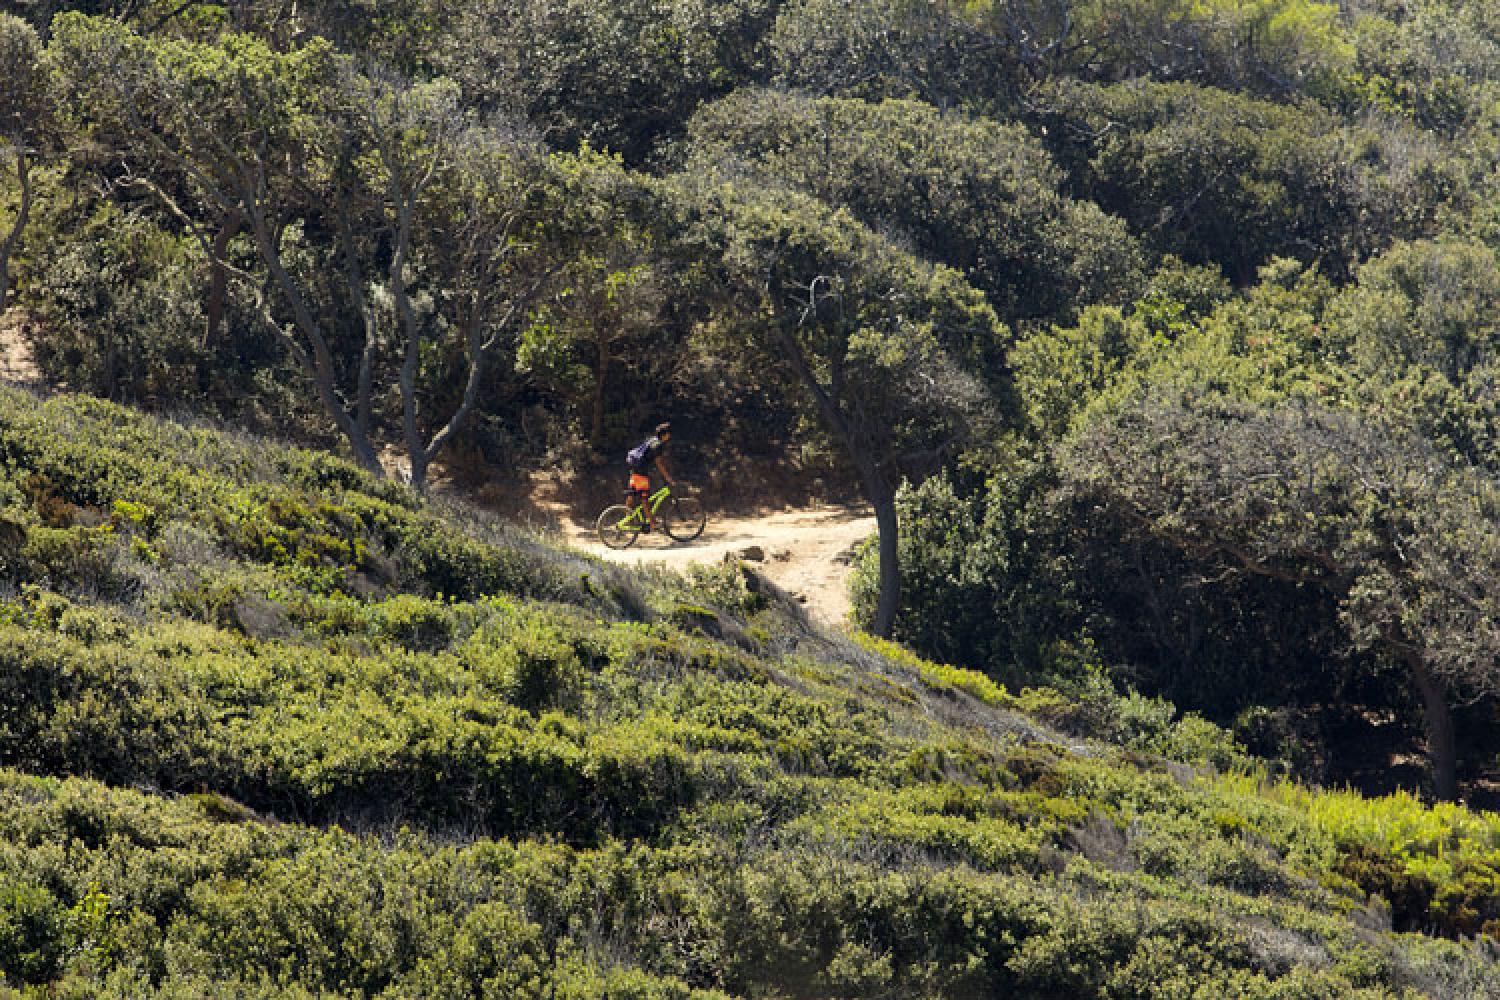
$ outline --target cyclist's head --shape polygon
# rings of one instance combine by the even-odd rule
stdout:
[[[666,441],[670,436],[672,428],[670,422],[661,422],[655,429],[655,436],[662,441]]]

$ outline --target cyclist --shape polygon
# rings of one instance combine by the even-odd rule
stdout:
[[[651,489],[649,470],[653,465],[668,484],[675,487],[675,481],[668,471],[663,458],[663,452],[671,436],[671,424],[664,421],[656,427],[652,436],[631,450],[627,455],[627,462],[630,472],[627,494],[627,506],[632,510],[645,500]],[[648,505],[646,509],[646,525],[643,530],[648,533],[654,526],[654,514]]]

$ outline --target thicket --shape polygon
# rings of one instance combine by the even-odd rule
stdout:
[[[435,464],[479,476],[612,462],[642,428],[675,415],[694,466],[756,491],[767,465],[864,496],[881,522],[857,605],[862,624],[1006,681],[1078,677],[1080,661],[1198,712],[1320,774],[1367,780],[1356,734],[1430,760],[1425,786],[1441,797],[1481,793],[1496,758],[1496,369],[1500,40],[1488,0],[984,0],[977,2],[786,0],[495,0],[205,4],[12,2],[1,17],[0,181],[0,306],[54,381],[159,410],[209,413],[341,450],[377,476],[394,449],[419,491]],[[411,586],[464,598],[524,579],[548,558],[516,542],[503,558],[433,547],[419,505],[307,513],[272,506],[234,547],[320,588]],[[40,525],[16,579],[79,581],[114,597],[147,588],[102,524]],[[584,585],[560,569],[546,591],[577,596]]]
[[[1318,791],[1277,778],[1220,728],[1081,669],[1067,688],[1006,688],[977,672],[927,661],[895,645],[811,628],[795,604],[737,564],[679,576],[634,574],[544,544],[461,508],[443,511],[336,458],[142,416],[108,403],[0,391],[6,590],[0,610],[0,990],[16,996],[498,997],[1073,996],[1485,997],[1500,989],[1500,817],[1456,807]]]
[[[1400,245],[1362,267],[1355,283],[1343,290],[1288,260],[1264,271],[1262,283],[1237,296],[1153,293],[1129,312],[1100,306],[1071,327],[1036,332],[1011,354],[1032,429],[978,486],[936,480],[908,492],[907,564],[922,581],[895,632],[938,655],[970,654],[1000,672],[1048,667],[1058,636],[1078,636],[1145,682],[1224,721],[1254,725],[1264,707],[1296,712],[1340,690],[1353,701],[1422,720],[1437,793],[1455,796],[1461,772],[1481,774],[1488,764],[1497,614],[1496,541],[1500,536],[1493,465],[1494,343],[1486,313],[1498,258],[1487,246],[1452,239]],[[1004,608],[1005,628],[992,625],[995,608]]]

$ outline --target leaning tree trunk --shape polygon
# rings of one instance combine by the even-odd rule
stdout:
[[[366,426],[358,413],[351,413],[339,396],[334,360],[326,338],[281,258],[269,221],[257,208],[257,201],[249,196],[242,199],[260,258],[293,315],[296,327],[309,342],[306,348],[290,337],[286,338],[299,362],[312,380],[320,401],[350,445],[357,464],[378,478],[386,476]]]
[[[844,447],[859,475],[867,498],[874,508],[877,520],[879,563],[879,593],[871,633],[881,638],[890,638],[901,601],[901,579],[899,557],[899,524],[896,511],[894,490],[881,470],[879,460],[855,433],[833,392],[817,378],[795,336],[783,330],[780,339],[794,371],[814,400],[821,415]]]
[[[1453,801],[1458,797],[1455,729],[1445,685],[1434,675],[1418,652],[1407,652],[1407,659],[1414,681],[1423,701],[1425,726],[1427,734],[1427,754],[1436,798],[1445,801]]]

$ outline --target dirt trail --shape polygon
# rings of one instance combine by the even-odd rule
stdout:
[[[19,310],[9,310],[4,318],[0,318],[0,382],[38,388],[45,383],[41,372],[36,364],[30,346],[22,332]]]
[[[720,517],[710,513],[707,528],[701,537],[692,543],[678,543],[660,534],[643,535],[632,548],[615,551],[602,546],[592,531],[567,518],[559,520],[569,544],[613,561],[630,564],[659,563],[679,570],[696,563],[721,562],[727,555],[744,559],[778,586],[802,600],[813,617],[829,625],[842,625],[851,609],[846,588],[855,548],[877,530],[874,517],[866,510],[839,507],[824,507],[771,512],[751,517]]]
[[[711,511],[705,533],[693,543],[677,543],[661,534],[643,535],[632,548],[615,552],[599,543],[591,522],[585,523],[558,498],[560,482],[538,475],[528,486],[528,520],[553,528],[571,545],[613,561],[628,564],[658,563],[680,570],[696,563],[716,563],[731,555],[751,563],[772,582],[803,601],[812,617],[831,625],[842,625],[850,611],[847,586],[854,549],[877,530],[874,518],[867,509],[833,506],[782,510],[747,516],[724,516]],[[46,384],[22,331],[15,310],[0,323],[0,382],[40,388]],[[514,496],[504,505],[515,513]]]

